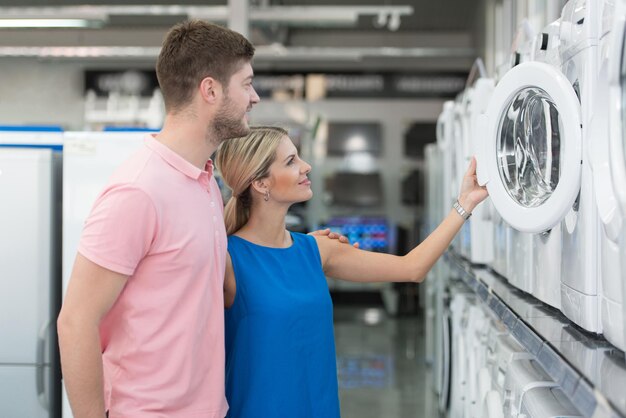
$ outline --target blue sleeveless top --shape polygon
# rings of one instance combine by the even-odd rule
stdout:
[[[230,407],[227,418],[331,418],[340,417],[333,324],[333,308],[317,245],[312,236],[291,232],[293,242],[290,248],[273,248],[257,245],[233,235],[228,238],[228,248],[232,261],[236,283],[236,296],[233,305],[225,311],[226,355],[226,396]]]

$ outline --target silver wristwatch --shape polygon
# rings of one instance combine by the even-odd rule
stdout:
[[[458,200],[456,200],[453,205],[453,207],[457,212],[463,219],[465,221],[470,218],[471,214],[471,212],[467,212],[460,204]]]

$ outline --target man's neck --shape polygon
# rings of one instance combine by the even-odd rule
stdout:
[[[165,120],[163,128],[160,133],[156,136],[156,139],[189,162],[200,169],[204,170],[207,162],[217,148],[217,141],[212,141],[207,136],[207,128],[206,123],[199,123],[198,119],[193,117],[182,115],[168,115]]]

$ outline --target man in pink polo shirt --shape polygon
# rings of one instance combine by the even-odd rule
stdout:
[[[260,100],[252,85],[253,72],[250,63],[255,49],[243,36],[230,30],[201,21],[188,21],[173,27],[166,37],[157,62],[157,75],[165,100],[167,114],[162,131],[154,137],[148,137],[143,147],[118,169],[95,203],[85,226],[58,325],[64,381],[75,418],[108,417],[223,418],[228,408],[224,393],[224,352],[223,283],[225,266],[226,236],[222,215],[223,204],[214,176],[210,157],[222,140],[245,135],[249,130],[246,113]]]

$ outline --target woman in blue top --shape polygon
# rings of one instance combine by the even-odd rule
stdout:
[[[325,277],[362,282],[385,281],[392,282],[421,281],[447,247],[464,222],[464,218],[454,209],[428,238],[404,257],[363,251],[327,237],[310,236],[286,231],[285,216],[291,204],[309,200],[312,196],[308,175],[312,167],[300,158],[286,131],[275,127],[257,127],[245,137],[228,140],[220,146],[215,163],[234,194],[225,207],[225,221],[229,239],[224,293],[226,309],[225,320],[226,344],[226,394],[230,407],[228,418],[331,418],[340,416],[338,396],[332,305]],[[463,181],[458,201],[468,214],[487,196],[486,189],[477,185],[475,173],[476,163],[473,159]]]

